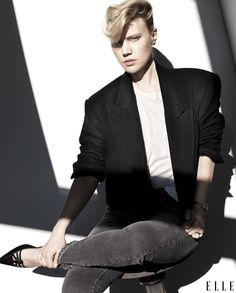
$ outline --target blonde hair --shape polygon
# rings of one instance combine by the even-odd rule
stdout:
[[[152,6],[148,1],[144,0],[126,0],[118,4],[109,6],[106,12],[104,30],[105,35],[110,39],[112,43],[118,42],[120,40],[123,30],[126,26],[130,24],[130,22],[139,17],[144,19],[145,22],[150,33],[154,29]]]

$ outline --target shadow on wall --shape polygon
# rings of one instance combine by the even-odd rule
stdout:
[[[41,127],[25,62],[14,12],[13,6],[11,1],[4,0],[0,2],[0,36],[1,40],[0,53],[0,77],[1,81],[0,92],[1,105],[0,110],[0,133],[1,137],[0,154],[0,163],[1,172],[0,181],[1,191],[0,222],[9,224],[46,229],[52,226],[52,219],[45,220],[45,215],[51,214],[51,217],[56,217],[58,207],[54,203],[60,200],[59,194],[46,146]]]

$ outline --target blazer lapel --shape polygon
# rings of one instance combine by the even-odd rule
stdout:
[[[174,70],[163,67],[156,63],[157,70],[162,94],[165,113],[165,117],[168,137],[170,152],[172,163],[173,172],[176,180],[176,174],[184,172],[183,167],[187,150],[192,142],[188,140],[188,138],[192,139],[193,135],[191,132],[191,129],[189,117],[190,114],[189,107],[184,101],[182,94],[175,83],[178,82],[174,79],[173,74]]]
[[[144,143],[142,132],[141,124],[140,120],[135,96],[130,76],[125,72],[121,77],[119,88],[116,99],[115,104],[113,104],[112,115],[113,125],[117,134],[117,136],[121,144],[121,147],[126,155],[126,157],[130,164],[133,170],[139,172],[144,170],[147,171],[147,162]]]
[[[126,155],[126,157],[134,171],[145,171],[148,176],[147,160],[145,151],[145,147],[139,115],[131,78],[126,72],[121,77],[119,88],[116,99],[111,114],[113,124],[121,145],[121,147]],[[183,158],[179,153],[183,153],[182,146],[182,138],[184,138],[185,134],[183,130],[183,126],[185,122],[181,118],[185,111],[186,107],[181,101],[181,97],[179,96],[173,81],[172,76],[173,70],[163,67],[156,63],[156,66],[160,83],[163,100],[168,137],[172,163],[174,173],[178,171],[180,165]]]
[[[182,102],[181,96],[179,96],[179,94],[172,76],[173,76],[174,69],[168,69],[164,67],[163,67],[157,63],[155,63],[159,79],[161,91],[163,99],[164,107],[166,115],[174,120],[178,118],[184,111],[185,110],[185,106]]]

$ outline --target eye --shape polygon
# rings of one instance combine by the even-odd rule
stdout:
[[[122,42],[120,41],[116,42],[115,42],[110,45],[114,48],[118,48],[122,47]]]
[[[140,38],[140,36],[136,36],[130,39],[132,40],[130,41],[134,42],[138,41]]]

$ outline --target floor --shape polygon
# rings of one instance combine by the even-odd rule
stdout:
[[[40,293],[44,292],[57,293],[61,292],[61,289],[63,281],[63,270],[55,270],[39,269],[17,268],[9,266],[4,265],[0,265],[1,282],[0,283],[0,292],[15,293]],[[27,243],[36,246],[40,246],[47,241],[51,233],[47,231],[31,229],[14,226],[0,224],[1,237],[2,241],[0,243],[0,255],[4,254],[11,249],[21,244]],[[72,240],[78,239],[82,238],[74,235],[68,235],[67,240],[68,242]],[[105,292],[108,293],[109,289]]]

